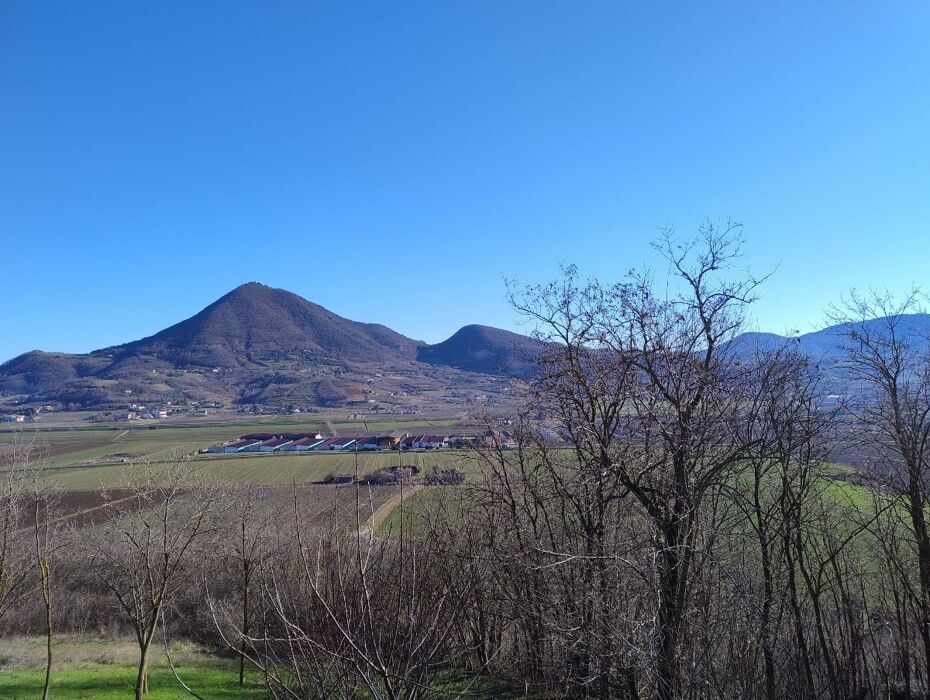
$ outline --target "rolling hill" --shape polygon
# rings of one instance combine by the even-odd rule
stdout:
[[[73,407],[92,408],[127,404],[126,396],[148,401],[213,401],[225,403],[305,403],[328,406],[364,398],[371,375],[387,369],[398,372],[411,381],[400,381],[394,394],[406,395],[420,391],[419,376],[438,366],[471,373],[527,375],[534,341],[514,333],[482,326],[467,326],[439,345],[428,346],[381,325],[351,321],[288,291],[252,282],[236,288],[195,315],[146,338],[84,354],[31,351],[0,365],[0,399],[13,396],[22,403],[57,402]]]
[[[290,292],[252,282],[236,288],[195,315],[146,338],[84,354],[31,351],[0,365],[0,404],[14,402],[19,405],[57,402],[69,408],[125,407],[129,402],[253,404],[276,406],[332,406],[381,403],[399,410],[416,403],[416,396],[435,405],[459,405],[496,390],[506,397],[500,378],[530,378],[543,347],[539,341],[517,333],[481,325],[466,325],[442,343],[429,345],[397,333],[386,326],[349,320]],[[734,351],[769,350],[790,341],[824,367],[838,386],[846,381],[838,364],[845,327],[834,326],[793,338],[770,333],[746,333],[730,342]],[[930,350],[930,314],[902,316],[899,327]],[[463,386],[473,390],[471,399],[462,392]]]
[[[116,364],[140,356],[150,356],[177,366],[230,367],[247,367],[292,357],[298,357],[336,362],[376,362],[400,358],[415,359],[417,347],[424,344],[399,334],[384,326],[351,321],[285,290],[272,288],[253,282],[238,287],[190,318],[146,338],[93,353],[112,355]]]
[[[842,358],[844,339],[853,324],[838,324],[819,330],[796,336],[787,336],[771,333],[747,332],[730,341],[731,346],[737,353],[755,350],[770,351],[789,341],[796,343],[797,349],[811,357],[815,362],[828,364],[835,363]],[[897,332],[914,344],[925,350],[930,350],[930,314],[918,313],[897,316]],[[879,318],[866,321],[859,325],[864,329],[881,330],[884,319]]]
[[[430,364],[450,366],[469,371],[510,376],[526,377],[532,375],[535,362],[541,351],[541,343],[535,339],[508,331],[481,325],[469,325],[462,328],[446,340],[437,344],[417,347],[417,360]]]

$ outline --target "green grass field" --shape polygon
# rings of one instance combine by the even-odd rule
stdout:
[[[132,696],[136,677],[136,647],[129,638],[115,639],[76,635],[62,635],[54,643],[54,662],[50,696],[58,700],[121,700]],[[238,686],[238,666],[235,659],[219,656],[193,644],[180,642],[172,644],[171,653],[178,675],[199,696],[213,700],[264,700],[271,697],[264,687],[257,671],[248,669],[244,688]],[[40,697],[44,681],[44,640],[39,637],[0,639],[0,697],[4,700],[27,700]],[[433,680],[433,687],[444,697],[472,697],[493,698],[526,696],[494,683],[489,678],[476,678],[466,674],[442,673]],[[156,647],[149,675],[149,693],[145,696],[154,700],[179,700],[192,697],[178,682],[170,670],[162,647]]]
[[[59,700],[123,700],[132,696],[136,672],[131,666],[91,665],[83,668],[62,669],[54,673],[49,695]],[[203,697],[213,699],[270,698],[259,678],[251,676],[243,689],[238,686],[237,670],[232,662],[226,663],[214,662],[208,665],[186,666],[177,669],[180,676],[193,690]],[[44,680],[44,672],[28,670],[4,670],[0,675],[0,697],[12,700],[40,698]],[[145,696],[154,700],[176,700],[193,697],[176,681],[169,668],[154,668],[149,677],[150,692]]]
[[[54,661],[50,696],[59,700],[94,699],[123,699],[132,696],[136,675],[136,648],[131,640],[62,635],[53,644]],[[259,676],[253,673],[247,676],[245,688],[238,685],[238,667],[234,659],[221,657],[188,643],[172,644],[172,657],[179,675],[194,691],[205,698],[230,699],[269,698]],[[40,638],[16,638],[0,640],[0,698],[7,700],[40,698],[44,680],[44,641]],[[150,698],[154,700],[171,700],[191,697],[179,684],[170,670],[162,647],[156,647],[149,677]]]

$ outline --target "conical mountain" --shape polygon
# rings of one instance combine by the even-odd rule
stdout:
[[[110,407],[129,396],[163,400],[171,399],[240,401],[256,394],[255,387],[280,382],[283,394],[314,374],[300,375],[301,368],[413,362],[420,343],[381,325],[351,321],[290,292],[255,283],[241,285],[191,317],[144,339],[83,354],[31,351],[0,365],[0,397],[13,396],[24,402],[53,401],[85,407]]]
[[[342,317],[291,292],[254,283],[239,286],[190,318],[143,339],[97,352],[112,355],[117,362],[126,357],[146,355],[177,365],[193,365],[217,367],[241,367],[289,358],[324,359],[332,361],[377,362],[400,358],[414,359],[419,343],[380,325],[355,322]]]

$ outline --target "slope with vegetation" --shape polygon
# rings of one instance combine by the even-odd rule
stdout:
[[[82,355],[31,351],[0,365],[0,396],[14,396],[26,404],[56,403],[66,408],[101,408],[125,405],[129,401],[242,404],[328,406],[363,400],[371,376],[392,372],[399,380],[381,393],[394,405],[412,404],[403,397],[448,387],[450,377],[437,375],[437,367],[453,370],[452,383],[464,387],[475,382],[468,374],[526,376],[536,353],[534,340],[490,327],[468,326],[443,343],[433,346],[406,337],[380,324],[354,322],[287,291],[253,283],[240,286],[190,318],[146,338]]]

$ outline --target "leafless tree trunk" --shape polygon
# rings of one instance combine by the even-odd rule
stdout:
[[[212,525],[211,518],[219,492],[196,479],[189,460],[179,460],[169,464],[138,464],[132,466],[131,485],[133,498],[110,505],[110,522],[104,533],[93,544],[92,567],[98,578],[111,593],[134,631],[139,650],[135,697],[139,700],[148,692],[148,671],[152,644],[166,606],[174,594],[190,577],[192,564],[191,555],[194,546]]]
[[[255,593],[255,580],[261,568],[263,561],[268,555],[269,528],[273,525],[272,510],[262,500],[260,491],[253,487],[247,487],[238,491],[232,499],[232,508],[236,515],[236,537],[224,538],[223,546],[228,550],[225,556],[227,567],[238,580],[238,595],[240,606],[240,636],[238,652],[239,662],[239,686],[244,687],[249,648],[248,640],[252,632],[253,618],[252,604]]]
[[[832,310],[830,317],[835,323],[843,323],[846,355],[841,368],[860,384],[847,399],[845,405],[853,419],[851,428],[865,427],[866,437],[858,442],[873,459],[872,469],[887,473],[886,487],[894,491],[908,514],[916,554],[915,565],[920,592],[915,601],[919,615],[919,634],[923,651],[923,682],[930,684],[930,535],[926,515],[930,494],[930,346],[924,333],[910,325],[908,315],[919,310],[920,294],[915,291],[902,299],[896,299],[887,293],[851,294],[842,307]]]
[[[39,589],[43,601],[45,614],[46,659],[44,685],[42,699],[47,700],[49,694],[52,666],[52,642],[53,636],[52,593],[50,555],[50,548],[51,514],[49,506],[49,495],[36,491],[34,498],[34,527],[35,557],[39,578]]]
[[[744,516],[736,525],[737,529],[751,528],[758,550],[762,592],[758,612],[758,632],[763,664],[764,696],[769,700],[780,696],[776,674],[774,611],[788,603],[794,616],[798,646],[802,656],[807,693],[813,693],[813,679],[801,616],[801,602],[796,590],[796,553],[790,546],[818,468],[826,453],[831,414],[821,406],[822,393],[817,375],[805,357],[787,345],[764,353],[753,350],[753,363],[759,370],[746,413],[746,439],[758,445],[726,490]],[[782,598],[786,585],[789,596],[787,601]]]
[[[28,589],[28,572],[35,571],[37,590],[42,601],[46,654],[43,693],[43,700],[49,695],[52,666],[53,616],[52,583],[52,559],[56,551],[66,544],[59,537],[61,530],[52,523],[56,500],[55,491],[47,485],[45,469],[49,448],[34,441],[15,440],[2,465],[3,487],[0,493],[0,598],[0,618]],[[29,539],[33,547],[26,545]],[[31,510],[31,519],[26,517]]]
[[[24,592],[30,569],[27,553],[20,532],[26,522],[28,503],[28,478],[32,470],[35,450],[32,444],[14,440],[0,463],[0,538],[0,621],[16,605]]]

